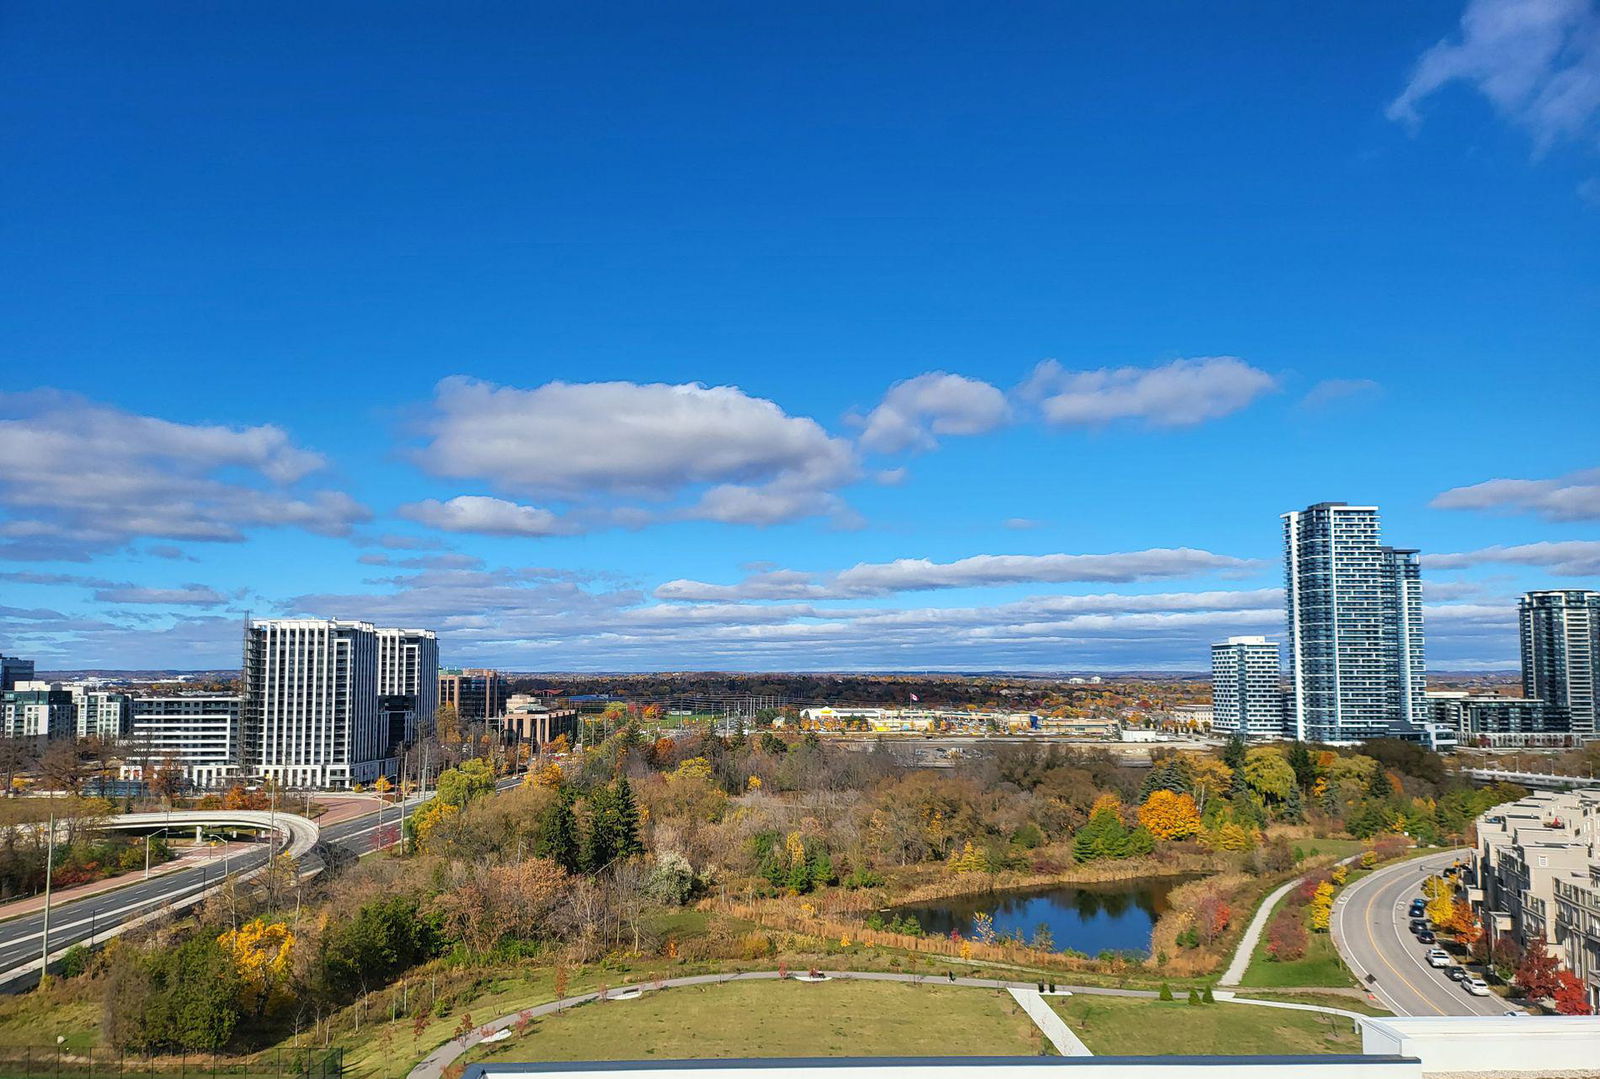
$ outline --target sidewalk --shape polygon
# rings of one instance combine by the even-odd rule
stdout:
[[[225,855],[230,858],[255,848],[255,844],[235,843],[216,847],[186,848],[170,861],[152,864],[149,875],[152,880],[171,873],[222,861]],[[50,899],[52,910],[62,904],[116,890],[142,882],[145,878],[143,868],[65,889],[52,889]],[[44,908],[44,894],[39,894],[0,903],[0,921],[36,913]]]
[[[1243,936],[1229,965],[1217,983],[1219,987],[1238,987],[1247,970],[1261,936],[1278,902],[1308,876],[1321,870],[1314,870],[1289,881],[1272,892],[1261,902]],[[1353,864],[1361,855],[1357,854],[1336,861],[1331,865]]]

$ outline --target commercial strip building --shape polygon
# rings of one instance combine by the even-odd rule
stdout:
[[[1478,839],[1473,858],[1475,877],[1468,896],[1492,940],[1508,934],[1523,949],[1543,947],[1578,976],[1589,992],[1591,1003],[1600,1007],[1600,788],[1566,792],[1539,792],[1481,815],[1476,822]]]
[[[1241,733],[1248,738],[1276,738],[1282,735],[1284,723],[1278,646],[1259,636],[1235,636],[1212,646],[1212,704],[1211,729],[1225,734]]]
[[[1325,502],[1283,515],[1290,689],[1286,731],[1297,740],[1341,743],[1386,736],[1396,724],[1419,728],[1426,718],[1424,644],[1418,551],[1381,545],[1378,507]]]
[[[507,700],[502,718],[498,721],[501,738],[507,744],[543,746],[564,734],[570,742],[576,742],[579,711],[576,707],[557,705],[544,695],[534,694],[515,694]]]
[[[1564,746],[1574,741],[1566,709],[1546,701],[1458,691],[1427,691],[1426,698],[1432,722],[1455,733],[1457,744],[1482,747],[1513,747]]]

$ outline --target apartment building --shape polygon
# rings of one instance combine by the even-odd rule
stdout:
[[[389,733],[379,709],[377,630],[370,622],[318,619],[251,620],[246,629],[243,668],[244,690],[240,717],[242,761],[248,772],[295,787],[339,787],[374,781],[383,771]]]
[[[0,692],[13,689],[18,682],[35,680],[35,661],[0,655]]]
[[[72,694],[55,683],[33,680],[18,680],[11,689],[0,691],[0,734],[7,738],[32,739],[39,749],[48,741],[60,738],[71,738],[75,732],[76,712]]]
[[[1278,738],[1282,736],[1284,723],[1278,646],[1261,636],[1236,636],[1212,645],[1212,704],[1211,729],[1221,733],[1239,733],[1248,738]]]
[[[1418,551],[1381,545],[1378,507],[1326,502],[1282,515],[1291,692],[1284,733],[1299,740],[1349,742],[1390,735],[1396,725],[1419,727],[1425,720],[1424,641]]]
[[[222,786],[240,776],[241,744],[240,722],[243,697],[237,694],[191,693],[157,697],[137,698],[132,701],[132,719],[120,778],[127,780],[149,780],[157,770],[176,770],[192,786],[203,788]]]
[[[92,685],[73,685],[68,688],[73,698],[76,738],[98,738],[112,743],[122,740],[130,729],[132,714],[132,701],[127,693],[100,689]]]
[[[1497,936],[1508,933],[1523,948],[1544,947],[1582,979],[1596,1001],[1600,1003],[1600,788],[1569,792],[1539,792],[1481,815],[1477,821],[1478,842],[1474,854],[1475,883],[1468,893],[1487,931]]]
[[[1425,697],[1432,722],[1455,732],[1457,742],[1463,745],[1489,747],[1512,746],[1561,746],[1573,741],[1569,715],[1564,707],[1542,700],[1457,691],[1428,691]]]
[[[380,628],[376,630],[378,648],[377,671],[378,693],[384,700],[384,712],[397,720],[390,725],[390,744],[409,743],[433,731],[440,687],[437,636],[431,631],[416,629]],[[410,698],[409,707],[399,698]]]
[[[1566,710],[1573,734],[1584,739],[1600,737],[1600,591],[1588,590],[1531,591],[1522,597],[1519,608],[1524,696],[1547,701]]]

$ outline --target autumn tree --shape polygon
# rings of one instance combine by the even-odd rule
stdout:
[[[65,790],[75,795],[81,792],[87,771],[75,745],[69,738],[49,743],[40,760],[40,771],[47,785],[52,789]]]
[[[1332,909],[1335,891],[1334,885],[1327,880],[1318,885],[1311,901],[1310,925],[1313,930],[1320,932],[1327,932],[1330,926]]]
[[[1289,764],[1275,748],[1257,747],[1247,751],[1244,767],[1245,778],[1250,788],[1273,802],[1281,802],[1288,798],[1290,790],[1296,783],[1295,773]]]
[[[1193,797],[1188,793],[1177,793],[1165,788],[1157,788],[1151,792],[1137,813],[1139,821],[1159,840],[1179,840],[1195,835],[1199,832],[1201,824],[1200,815]]]
[[[1562,969],[1557,974],[1554,990],[1551,994],[1557,1012],[1562,1015],[1589,1015],[1594,1013],[1589,1001],[1587,991],[1581,980],[1570,970]]]
[[[1536,1001],[1553,997],[1559,988],[1560,963],[1544,947],[1535,942],[1524,954],[1514,973],[1514,980],[1525,996]]]
[[[226,931],[216,941],[231,960],[241,983],[241,1005],[258,1018],[287,998],[288,985],[292,970],[291,959],[296,937],[285,924],[256,918],[233,930]]]

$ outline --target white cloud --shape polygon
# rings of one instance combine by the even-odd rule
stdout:
[[[1447,509],[1492,510],[1510,513],[1532,513],[1553,523],[1600,519],[1600,469],[1591,469],[1552,479],[1533,480],[1519,479],[1495,479],[1445,491],[1431,500],[1432,507]]]
[[[96,590],[93,597],[96,602],[116,604],[134,604],[200,606],[218,606],[229,602],[228,596],[208,586],[197,584],[189,584],[176,588],[160,588],[123,585]]]
[[[397,511],[401,516],[445,531],[477,533],[490,535],[539,537],[572,534],[578,528],[550,510],[486,496],[458,496],[442,502],[432,499],[401,505]]]
[[[1458,79],[1478,89],[1502,117],[1530,132],[1538,153],[1563,140],[1593,141],[1600,112],[1600,10],[1589,0],[1469,0],[1461,19],[1459,38],[1441,40],[1422,55],[1406,87],[1387,109],[1389,118],[1414,128],[1421,123],[1420,104],[1437,91]]]
[[[1035,519],[1019,517],[1007,518],[1003,523],[1005,528],[1012,530],[1030,530],[1040,526],[1041,522]]]
[[[1277,387],[1274,377],[1232,356],[1180,359],[1155,368],[1128,367],[1068,372],[1055,359],[1040,362],[1018,392],[1023,398],[1035,401],[1046,421],[1058,425],[1097,426],[1124,419],[1136,419],[1156,427],[1190,426],[1237,412]]]
[[[296,447],[283,430],[270,426],[237,428],[213,425],[189,425],[133,414],[61,392],[0,394],[0,504],[7,516],[0,524],[0,558],[81,560],[139,536],[200,541],[239,541],[250,528],[296,527],[328,535],[346,535],[354,524],[371,517],[367,510],[341,491],[296,492],[297,484],[326,464],[321,455]]]
[[[1549,541],[1513,546],[1493,546],[1469,552],[1423,555],[1424,567],[1436,570],[1457,570],[1487,564],[1506,564],[1538,567],[1558,576],[1600,576],[1600,541]]]
[[[534,389],[518,389],[457,377],[440,382],[426,427],[429,442],[411,455],[418,465],[434,475],[480,481],[507,492],[542,496],[578,505],[630,511],[635,524],[644,513],[639,506],[615,506],[618,498],[657,503],[698,496],[693,509],[662,514],[761,524],[831,511],[838,505],[830,492],[859,478],[859,464],[850,442],[830,435],[811,418],[788,415],[772,401],[753,397],[733,386],[551,382]]]
[[[1010,409],[1004,393],[990,383],[936,370],[893,384],[877,407],[865,419],[859,442],[864,449],[881,453],[933,449],[937,444],[936,435],[977,435],[996,429],[1008,420]]]
[[[1236,574],[1257,568],[1258,562],[1195,549],[1183,548],[1100,554],[980,555],[941,564],[925,559],[900,559],[885,563],[863,563],[828,576],[786,570],[759,572],[732,586],[681,579],[662,584],[654,593],[661,599],[696,600],[864,598],[903,592],[1034,583],[1097,582],[1117,583],[1215,573]]]

